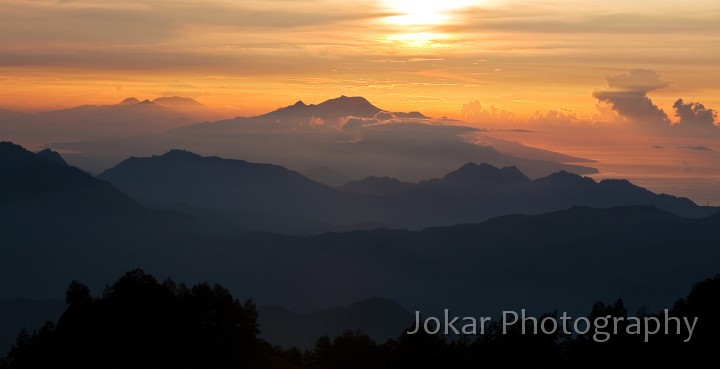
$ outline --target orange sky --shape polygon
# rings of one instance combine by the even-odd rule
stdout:
[[[192,97],[228,115],[255,115],[301,99],[312,104],[340,95],[363,95],[380,107],[391,110],[418,110],[430,115],[462,118],[462,106],[471,101],[511,112],[524,121],[535,112],[562,111],[590,121],[598,112],[593,91],[608,84],[605,78],[637,69],[655,70],[668,85],[647,93],[673,120],[672,103],[679,97],[702,103],[711,108],[720,109],[720,75],[715,71],[720,63],[720,9],[715,1],[655,1],[651,5],[625,1],[587,2],[508,0],[405,1],[401,0],[351,1],[237,1],[221,0],[143,1],[129,0],[121,3],[93,0],[61,1],[51,0],[0,0],[0,107],[21,110],[36,110],[86,104],[111,104],[130,96],[147,99],[170,94]]]

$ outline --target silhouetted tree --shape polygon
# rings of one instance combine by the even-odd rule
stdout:
[[[68,287],[66,291],[66,299],[65,297],[66,304],[70,305],[77,304],[77,305],[86,304],[92,302],[92,297],[91,297],[89,288],[85,285],[77,281],[72,281]]]
[[[359,331],[352,331],[348,330],[331,340],[328,336],[323,336],[319,338],[312,353],[311,365],[320,368],[345,368],[350,369],[373,368],[379,368],[382,364],[382,360],[378,346],[370,337]]]
[[[190,287],[167,280],[160,284],[151,276],[138,269],[127,273],[114,284],[107,287],[102,298],[92,299],[86,286],[73,280],[66,293],[68,308],[56,325],[49,323],[31,334],[23,329],[9,353],[0,363],[0,369],[65,367],[84,368],[256,368],[360,369],[447,368],[467,369],[488,366],[521,366],[571,368],[602,368],[632,365],[644,367],[716,367],[715,353],[720,344],[720,276],[696,284],[686,298],[678,300],[666,317],[699,317],[691,342],[683,342],[687,334],[657,334],[644,343],[643,336],[626,334],[628,312],[622,300],[609,304],[597,300],[588,316],[591,326],[587,334],[567,335],[558,330],[551,334],[545,334],[528,321],[525,334],[518,324],[503,332],[500,319],[491,323],[485,333],[474,338],[468,336],[450,337],[428,334],[421,330],[415,334],[405,334],[379,345],[361,331],[346,331],[336,337],[323,336],[318,339],[313,350],[302,353],[296,349],[285,350],[258,339],[257,309],[251,301],[239,302],[222,286],[203,283]],[[666,319],[665,312],[653,314],[644,309],[638,312],[637,317]],[[614,332],[606,342],[598,342],[595,328]],[[620,319],[607,327],[595,318]],[[559,318],[557,312],[537,317],[539,323],[545,318]]]
[[[225,289],[219,285],[199,284],[190,289],[177,287],[169,281],[161,284],[139,268],[127,273],[107,289],[103,298],[92,300],[87,287],[75,281],[70,284],[66,293],[68,308],[59,320],[57,326],[47,325],[33,335],[21,334],[6,360],[3,369],[53,367],[96,368],[223,368],[259,365],[263,347],[258,338],[257,309],[251,301],[239,302]]]

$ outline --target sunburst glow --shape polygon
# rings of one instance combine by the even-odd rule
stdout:
[[[437,42],[441,41],[447,38],[445,34],[420,32],[418,33],[409,33],[397,34],[387,37],[387,41],[392,42],[396,42],[408,47],[422,48],[424,47],[437,46]]]
[[[452,20],[451,15],[452,11],[476,5],[482,1],[474,0],[456,0],[434,1],[396,0],[383,0],[386,7],[391,11],[397,13],[387,19],[389,23],[399,25],[410,26],[433,25],[446,23]]]

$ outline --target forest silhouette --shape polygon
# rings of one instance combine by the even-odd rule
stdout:
[[[49,322],[31,334],[24,330],[18,335],[16,343],[0,363],[2,369],[63,367],[86,368],[336,368],[476,368],[491,364],[514,365],[532,365],[536,367],[604,367],[622,365],[689,367],[709,366],[715,363],[715,349],[720,342],[716,333],[720,326],[720,275],[695,284],[686,298],[679,299],[669,311],[670,316],[698,317],[698,325],[692,340],[686,344],[680,334],[660,335],[645,343],[642,337],[625,334],[622,328],[605,343],[592,340],[592,330],[587,334],[523,334],[517,325],[504,334],[498,322],[494,322],[483,335],[447,337],[440,335],[398,333],[398,337],[379,344],[360,331],[347,331],[336,337],[320,336],[312,350],[285,349],[273,346],[259,338],[258,311],[252,300],[238,301],[222,286],[202,283],[189,287],[168,279],[161,283],[139,268],[127,273],[104,291],[101,297],[93,297],[87,286],[73,280],[66,291],[67,308],[56,324]],[[588,317],[628,317],[628,312],[621,299],[609,304],[596,300]],[[641,309],[636,316],[661,316]]]

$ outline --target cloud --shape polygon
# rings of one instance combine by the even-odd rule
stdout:
[[[707,109],[703,104],[692,102],[684,103],[682,99],[678,99],[673,105],[675,112],[675,116],[679,118],[678,124],[683,125],[691,125],[714,126],[717,118],[717,112],[712,109]]]
[[[465,16],[466,22],[456,22],[439,27],[439,30],[457,32],[475,32],[484,30],[538,34],[603,34],[608,35],[619,34],[626,36],[630,34],[669,33],[691,34],[714,28],[716,20],[712,11],[690,13],[686,12],[668,11],[664,13],[641,11],[632,11],[625,7],[610,3],[606,5],[612,9],[600,10],[601,5],[589,12],[574,10],[569,2],[564,2],[565,14],[570,11],[574,17],[557,16],[562,13],[553,8],[543,6],[542,2],[527,2],[521,11],[517,6],[510,6],[485,11],[479,10]]]
[[[324,127],[328,125],[328,124],[324,119],[317,117],[311,117],[304,123],[300,125],[302,125],[310,127]]]
[[[369,62],[374,63],[415,63],[426,62],[443,61],[446,59],[442,58],[411,58],[407,59],[377,59],[369,60]]]
[[[475,100],[463,105],[461,112],[462,117],[467,121],[477,123],[502,123],[513,122],[517,120],[517,115],[509,111],[491,106],[485,108],[479,101]]]
[[[670,121],[666,113],[652,102],[647,94],[652,91],[666,87],[670,84],[661,79],[660,75],[651,70],[636,69],[624,74],[606,77],[608,83],[606,87],[595,90],[592,95],[601,102],[609,104],[613,110],[626,120],[635,123],[652,126],[664,125],[668,126]]]
[[[200,97],[204,94],[201,89],[195,86],[185,83],[181,81],[174,81],[168,85],[168,90],[163,93],[163,96],[176,96],[192,98]]]
[[[385,111],[380,111],[382,112],[378,112],[373,118],[379,121],[385,121],[393,119],[396,119],[396,117],[393,113]]]
[[[588,120],[577,116],[574,112],[567,110],[555,111],[557,110],[552,110],[544,114],[537,111],[530,118],[528,123],[535,124],[543,124],[550,125],[554,124],[569,125],[573,125],[589,123]]]
[[[340,124],[343,130],[355,130],[374,125],[382,123],[378,119],[374,118],[356,117],[352,116],[348,116],[340,120]]]
[[[380,111],[373,118],[364,117],[348,116],[344,117],[339,120],[339,127],[344,130],[357,131],[361,131],[365,132],[367,128],[373,128],[382,127],[385,129],[393,129],[393,127],[401,130],[408,127],[414,127],[447,126],[448,122],[442,119],[438,119],[413,117],[403,117],[402,115],[408,113],[395,113],[384,111]],[[465,127],[473,132],[476,129]]]
[[[678,147],[678,149],[683,149],[697,151],[713,151],[713,150],[705,146],[697,145],[699,146],[686,146]]]

